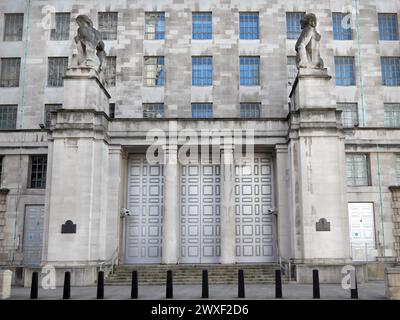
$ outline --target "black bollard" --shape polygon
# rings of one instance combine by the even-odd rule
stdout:
[[[131,299],[138,299],[138,275],[137,271],[133,271],[132,274],[131,294]]]
[[[279,298],[278,299],[282,298],[282,285],[281,274],[281,270],[277,269],[276,271],[275,269],[275,298]]]
[[[30,299],[38,299],[38,272],[33,272],[32,275],[31,289],[30,294]]]
[[[245,298],[245,287],[244,276],[244,272],[243,270],[239,270],[238,273],[238,298]]]
[[[319,299],[320,297],[320,292],[319,275],[319,271],[315,269],[314,271],[313,269],[313,298],[315,299]]]
[[[97,299],[104,299],[104,273],[103,271],[99,271],[98,274],[97,291]]]
[[[358,288],[357,281],[356,270],[352,271],[351,272],[351,299],[358,299]]]
[[[63,293],[63,299],[70,299],[71,293],[71,273],[69,272],[65,272],[64,282]]]
[[[208,276],[208,272],[207,270],[203,270],[202,273],[202,298],[209,298],[209,293]]]
[[[171,270],[168,270],[167,272],[167,276],[166,293],[166,298],[168,299],[172,299],[173,297],[173,275]]]

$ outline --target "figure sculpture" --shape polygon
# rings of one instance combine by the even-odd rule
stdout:
[[[296,61],[298,69],[303,68],[320,69],[324,69],[324,63],[320,55],[320,45],[321,35],[316,31],[317,21],[316,15],[311,13],[305,15],[301,20],[301,26],[302,32],[297,42],[295,47],[297,54]]]
[[[89,17],[85,15],[80,15],[75,19],[79,27],[77,31],[77,34],[74,39],[78,49],[77,64],[79,66],[94,68],[97,72],[101,73],[105,70],[106,64],[106,59],[105,46],[103,41],[102,41],[100,32],[93,27],[93,23]]]

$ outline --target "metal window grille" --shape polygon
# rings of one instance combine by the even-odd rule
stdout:
[[[370,181],[369,177],[368,160],[368,156],[365,154],[346,154],[347,180],[347,186],[368,186]]]
[[[259,39],[259,14],[257,13],[243,12],[245,13],[240,13],[240,39],[246,39],[250,40]]]
[[[33,155],[35,156],[31,156],[31,173],[30,188],[40,189],[44,189],[46,186],[46,181],[47,159],[47,155]]]
[[[287,58],[287,68],[288,82],[289,86],[292,86],[297,76],[298,70],[296,64],[296,57],[290,56],[288,57]]]
[[[98,24],[99,26],[98,30],[101,34],[102,39],[105,40],[115,40],[117,39],[118,17],[118,13],[116,12],[101,12],[99,13],[98,14]]]
[[[245,86],[256,86],[260,84],[259,74],[259,70],[260,58],[258,57],[240,57],[240,85]]]
[[[392,104],[385,104],[384,107],[384,119],[385,127],[392,128],[400,128],[400,104],[394,104],[390,103]]]
[[[192,57],[192,85],[195,86],[211,86],[213,81],[213,74],[212,57]]]
[[[13,13],[11,14],[5,14],[4,42],[5,41],[21,41],[23,36],[23,26],[24,14],[20,13]]]
[[[70,13],[56,13],[55,16],[55,28],[51,30],[51,32],[50,39],[56,41],[69,40],[70,30]]]
[[[334,40],[352,40],[352,33],[351,24],[349,20],[348,20],[350,16],[350,13],[334,13],[332,14],[333,26],[333,34]]]
[[[382,57],[381,59],[382,71],[382,82],[384,86],[400,86],[400,57]]]
[[[63,78],[67,69],[68,65],[68,58],[66,57],[50,57],[52,58],[48,58],[48,86],[51,87],[62,87],[63,85]]]
[[[17,115],[18,106],[16,105],[0,105],[0,129],[16,129]]]
[[[348,128],[352,128],[358,125],[358,110],[357,112],[358,107],[357,103],[339,103],[337,104],[338,110],[342,110],[342,116],[341,114],[342,119],[342,123],[343,127]]]
[[[210,12],[196,12],[192,14],[192,38],[194,39],[203,40],[212,39],[212,13]]]
[[[355,84],[355,66],[354,57],[335,57],[335,67],[336,85],[339,86],[354,86]]]
[[[144,60],[144,78],[145,86],[163,86],[164,84],[165,79],[164,64],[164,57],[145,57]]]
[[[300,22],[303,17],[306,14],[303,12],[287,12],[286,15],[287,36],[287,39],[293,39],[297,40],[299,37],[302,31]]]
[[[380,40],[396,41],[399,40],[398,25],[398,18],[397,14],[393,13],[380,13],[382,14],[378,14],[379,32]]]
[[[213,118],[213,104],[211,103],[193,103],[192,106],[192,118]]]
[[[143,104],[143,118],[164,118],[164,104],[162,103],[145,103],[147,104]]]
[[[52,117],[52,113],[57,111],[61,109],[63,105],[59,104],[46,104],[45,107],[45,127],[50,129]]]
[[[116,84],[116,57],[114,56],[109,56],[108,58],[107,56],[107,61],[105,73],[105,79],[108,86],[115,86]]]
[[[145,39],[148,40],[160,40],[164,39],[165,35],[165,13],[163,12],[147,12],[145,15]]]
[[[1,68],[0,83],[0,87],[18,87],[19,85],[20,73],[20,69],[21,59],[19,58],[1,58]]]
[[[260,118],[261,114],[260,105],[261,107],[260,103],[241,103],[240,106],[240,117],[243,118]]]

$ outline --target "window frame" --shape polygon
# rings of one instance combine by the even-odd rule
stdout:
[[[19,57],[2,57],[0,60],[0,88],[16,88],[20,86],[21,68],[21,58]],[[7,76],[7,74],[5,70],[5,67],[7,67],[9,72],[10,66],[11,65],[5,66],[4,62],[7,61],[12,61],[12,60],[16,61],[15,66],[16,68],[14,73],[16,77],[14,78],[16,79],[11,79],[3,78],[3,75]],[[13,84],[9,85],[3,85],[4,81],[5,82],[9,82],[14,81]]]
[[[24,30],[24,22],[25,18],[24,13],[4,13],[4,21],[3,28],[4,26],[3,35],[3,41],[6,42],[16,42],[21,41],[23,40]],[[21,30],[19,30],[13,34],[9,33],[8,35],[7,32],[7,19],[12,16],[16,17],[17,16],[21,17],[22,15],[22,23],[20,29]],[[16,39],[7,39],[9,38],[6,38],[11,36],[16,36]]]
[[[213,19],[212,12],[204,11],[195,11],[193,12],[192,13],[192,39],[195,40],[212,40],[213,36]],[[196,16],[202,18],[200,19],[195,19]],[[195,24],[197,21],[198,25],[196,27]],[[207,17],[207,19],[204,18]],[[200,31],[197,30],[202,30]]]
[[[355,57],[353,56],[334,56],[335,74],[335,82],[336,86],[342,86],[346,87],[355,86],[357,85],[356,72],[356,66]],[[347,77],[347,72],[346,68],[349,64],[352,68],[349,73],[353,77]],[[345,59],[349,59],[349,61],[352,61],[352,64],[344,63],[346,64],[341,64],[337,63],[340,61],[344,61]],[[338,71],[339,66],[341,69],[339,73]],[[341,75],[339,78],[338,74]]]
[[[347,17],[347,16],[352,14],[350,13],[336,12],[332,12],[332,24],[333,40],[338,41],[352,41],[353,39],[353,31],[351,27],[348,29],[343,28],[342,25],[343,18]],[[340,26],[337,26],[338,19],[336,18],[340,17]]]
[[[207,102],[202,103],[196,102],[198,103],[191,103],[191,107],[192,119],[210,119],[214,118],[214,112],[213,103]]]
[[[31,154],[29,158],[29,176],[28,183],[29,181],[28,187],[29,185],[28,189],[37,189],[42,190],[46,189],[47,183],[47,177],[48,159],[48,155],[46,154]],[[42,180],[39,186],[37,185],[33,186],[33,173],[34,173],[33,169],[33,165],[34,165],[33,161],[35,157],[40,157],[45,158],[46,164],[45,162],[46,167],[44,171],[42,173]],[[43,165],[42,163],[42,167],[43,169]]]
[[[108,87],[115,87],[116,85],[117,75],[116,71],[117,67],[117,56],[107,56],[106,59],[106,68],[104,74],[104,78]],[[110,72],[111,67],[110,69],[111,64],[114,67],[112,71],[113,72]],[[111,78],[111,82],[110,80]]]
[[[371,176],[370,159],[370,155],[367,153],[346,153],[346,181],[347,187],[367,187],[372,185],[371,182]],[[357,179],[363,179],[363,177],[356,176],[357,168],[356,168],[354,160],[356,156],[361,156],[365,157],[365,171],[366,175],[365,179],[366,183],[357,183]],[[348,166],[348,157],[353,157],[352,166],[352,177],[349,177]],[[349,180],[353,180],[351,184],[349,184]]]
[[[384,106],[384,127],[387,128],[400,128],[400,103],[385,103]],[[387,109],[392,108],[392,111]],[[389,117],[388,113],[392,114]],[[392,115],[396,114],[396,116]]]
[[[400,86],[400,56],[381,56],[381,68],[382,86],[389,87],[396,87]],[[389,70],[387,69],[391,67],[391,64],[388,65],[385,65],[384,61],[393,61],[396,63],[392,63],[393,67],[394,68]],[[393,74],[398,76],[396,77],[392,77],[388,78],[386,77],[388,74],[393,75]]]
[[[240,105],[240,118],[243,119],[260,119],[261,117],[262,109],[261,111],[262,105],[260,102],[241,102]],[[246,108],[249,110],[244,110],[244,107],[258,107],[253,110],[250,109],[252,108]],[[254,115],[250,114],[253,113]]]
[[[192,86],[198,87],[202,87],[213,86],[213,56],[192,56]],[[196,60],[202,63],[195,63]]]
[[[337,102],[337,109],[342,111],[341,118],[343,128],[349,129],[354,128],[359,125],[358,103],[352,102]],[[350,118],[352,122],[351,125],[346,125],[349,123],[344,120],[349,118],[344,118],[344,113],[350,113],[355,114],[355,117],[351,116]],[[344,107],[354,107],[354,110],[348,110],[350,109],[345,110],[346,108]]]
[[[145,13],[144,34],[144,40],[165,40],[165,33],[166,29],[165,18],[165,11],[146,11]],[[148,29],[152,26],[149,22],[154,22],[154,32],[149,32]],[[152,20],[150,19],[152,15],[156,16],[157,15],[158,17],[156,21],[156,19]],[[159,23],[162,27],[162,32],[158,31],[157,30],[159,26]]]
[[[161,119],[165,118],[165,104],[161,102],[162,103],[142,103],[142,117],[145,119]],[[161,115],[160,117],[154,116],[145,116],[146,112],[150,114],[152,111],[155,115],[159,114]],[[154,107],[151,109],[156,109],[157,106],[158,110],[145,110],[145,107]]]
[[[260,25],[259,12],[245,11],[243,12],[239,12],[239,39],[242,40],[259,40],[260,38]],[[256,17],[256,21],[252,21],[253,17]],[[254,27],[253,23],[256,23],[256,27]],[[244,25],[241,24],[243,23]]]
[[[114,11],[101,11],[103,12],[98,12],[98,31],[99,31],[101,35],[101,39],[105,41],[116,41],[118,38],[118,12]],[[109,18],[112,17],[116,17],[115,22],[115,26],[114,24],[114,20]],[[105,16],[108,16],[108,21],[103,21],[105,20]],[[100,25],[102,21],[103,25]]]
[[[0,116],[0,131],[14,130],[17,128],[18,112],[18,105],[16,104],[0,104],[0,110],[4,109],[2,108],[9,108],[7,112],[6,113],[7,115],[11,114],[14,116],[10,119],[3,120]],[[12,126],[8,126],[2,127],[2,123],[6,123],[7,124],[12,122],[9,121],[13,121],[12,124],[14,124]],[[8,111],[12,109],[13,113],[10,112]],[[3,112],[1,111],[0,114],[1,115],[3,115]]]
[[[50,36],[50,41],[66,41],[70,39],[70,31],[71,17],[71,13],[69,12],[56,12],[55,15],[55,28],[51,29]],[[66,25],[62,25],[58,20],[57,18],[62,17],[64,16],[68,16],[68,18],[63,21],[61,21],[66,23]],[[64,31],[64,33],[60,31],[57,27],[61,26],[60,25],[62,26],[61,31]]]
[[[240,56],[239,59],[240,68],[239,71],[239,80],[240,86],[249,87],[260,86],[261,84],[260,73],[261,64],[261,60],[260,56]],[[244,59],[249,59],[249,63],[251,60],[259,62],[257,63],[250,63],[242,64],[242,61],[244,61]],[[252,65],[257,65],[257,70],[251,70],[251,66],[254,66]],[[256,78],[250,77],[253,73],[257,73]],[[247,69],[244,68],[247,66]],[[247,75],[246,77],[244,76]]]
[[[398,41],[399,39],[399,31],[398,14],[396,13],[380,13],[379,11],[378,16],[379,41]],[[394,30],[388,30],[389,24],[385,25],[386,29],[381,23],[383,22],[383,17],[388,17],[391,16],[395,19],[393,19],[394,25]],[[389,19],[384,22],[389,22]],[[395,33],[391,34],[391,32],[392,31]]]
[[[307,12],[296,11],[292,11],[290,12],[286,12],[286,38],[289,40],[297,40],[301,34],[301,28],[300,21],[304,16]],[[297,24],[289,19],[288,18],[293,15],[293,18],[297,17],[301,17]],[[296,28],[296,30],[290,30],[293,29]]]
[[[69,59],[68,57],[48,57],[47,72],[47,87],[52,88],[59,88],[64,86],[64,84],[63,77],[64,77],[68,67]],[[53,82],[49,81],[51,80],[50,73],[51,70],[50,61],[56,61],[57,59],[59,60],[63,60],[64,62],[64,72],[61,76],[60,72],[60,66],[57,66],[58,70],[56,79],[53,79]]]
[[[165,71],[165,57],[163,56],[146,56],[142,59],[144,59],[143,80],[145,88],[146,87],[164,87],[165,85],[166,78]],[[153,71],[147,69],[146,65],[147,66],[155,66],[155,76],[154,78],[148,77],[146,76],[152,72]],[[156,59],[156,64],[146,64],[146,59]],[[149,80],[153,81],[154,79],[154,84],[148,84]],[[162,76],[157,77],[157,73],[162,74]],[[159,83],[156,82],[159,81]]]
[[[55,112],[61,109],[62,109],[62,104],[45,104],[44,107],[44,122],[45,128],[50,128],[51,126],[51,113]]]

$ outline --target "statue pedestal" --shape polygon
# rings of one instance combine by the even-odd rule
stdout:
[[[344,136],[342,130],[340,112],[337,112],[330,82],[331,78],[327,73],[326,69],[300,69],[291,94],[291,106],[289,134],[289,150],[292,176],[291,180],[293,217],[294,227],[294,253],[297,266],[298,282],[310,282],[311,269],[316,268],[320,270],[320,282],[340,283],[341,279],[341,268],[351,262],[346,190],[346,182]]]
[[[110,146],[107,133],[109,120],[105,113],[110,96],[102,84],[95,71],[89,68],[70,68],[64,78],[65,102],[62,110],[58,112],[52,122],[51,131],[49,135],[48,180],[46,199],[47,234],[44,251],[44,263],[49,263],[57,268],[57,284],[62,284],[63,271],[68,270],[72,271],[71,278],[73,285],[86,285],[93,284],[96,278],[97,271],[102,263],[108,263],[118,246],[119,206],[118,195],[120,191],[121,146]]]

